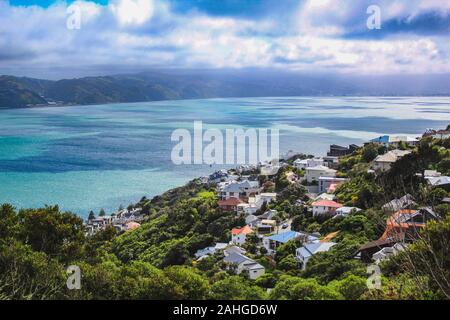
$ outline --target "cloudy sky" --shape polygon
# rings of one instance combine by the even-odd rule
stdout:
[[[153,68],[209,68],[272,68],[309,73],[324,72],[359,74],[409,74],[450,73],[450,0],[339,0],[109,0],[83,1],[21,0],[0,0],[0,73],[50,78],[78,75],[135,71]],[[380,8],[381,29],[367,28],[368,7],[374,4]],[[76,12],[80,12],[80,29],[68,28],[77,16]]]

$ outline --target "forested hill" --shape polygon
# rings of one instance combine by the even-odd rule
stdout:
[[[450,83],[450,76],[446,75],[424,76],[372,76],[308,76],[292,73],[269,71],[158,71],[127,75],[88,77],[73,79],[65,79],[54,81],[12,76],[0,76],[0,108],[12,108],[52,104],[75,104],[79,105],[183,99],[274,96],[319,96],[348,95],[361,96],[365,95],[397,96],[450,95],[450,88],[446,84]]]

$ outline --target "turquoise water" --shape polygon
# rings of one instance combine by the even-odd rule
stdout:
[[[196,177],[213,171],[219,167],[191,165],[175,166],[170,160],[170,153],[175,143],[170,140],[172,130],[179,128],[192,128],[194,121],[203,121],[204,128],[280,128],[280,148],[283,153],[290,150],[314,154],[325,154],[330,144],[358,144],[382,134],[398,134],[419,135],[427,128],[445,127],[450,121],[450,98],[434,97],[419,98],[359,97],[331,98],[287,97],[283,98],[251,98],[173,101],[86,106],[52,107],[29,109],[10,109],[0,110],[0,202],[9,202],[18,207],[37,207],[47,204],[59,204],[61,208],[85,216],[89,210],[99,211],[101,207],[111,212],[119,207],[137,201],[143,196],[151,197]]]

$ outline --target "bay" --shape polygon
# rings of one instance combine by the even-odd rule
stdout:
[[[181,128],[192,130],[194,121],[202,121],[204,128],[276,128],[280,130],[280,149],[282,153],[292,150],[311,154],[324,155],[331,144],[347,145],[352,143],[361,144],[370,139],[385,134],[419,136],[428,128],[445,128],[450,122],[450,97],[271,97],[265,98],[247,98],[169,101],[82,106],[48,107],[25,109],[0,109],[0,203],[9,202],[19,208],[35,207],[57,204],[64,210],[69,210],[85,217],[91,209],[97,212],[103,207],[108,213],[137,200],[144,196],[151,197],[173,187],[179,186],[193,178],[210,173],[222,166],[192,165],[174,165],[170,159],[171,150],[175,144],[170,138],[173,130]]]

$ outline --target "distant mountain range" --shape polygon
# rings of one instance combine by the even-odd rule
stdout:
[[[0,76],[0,108],[13,108],[60,104],[61,105],[74,104],[79,105],[166,100],[239,97],[284,96],[436,96],[450,96],[450,75],[364,76],[320,75],[315,76],[273,71],[255,70],[221,70],[219,71],[164,71],[146,72],[137,74],[89,77],[74,79],[66,79],[54,81],[12,76]]]

